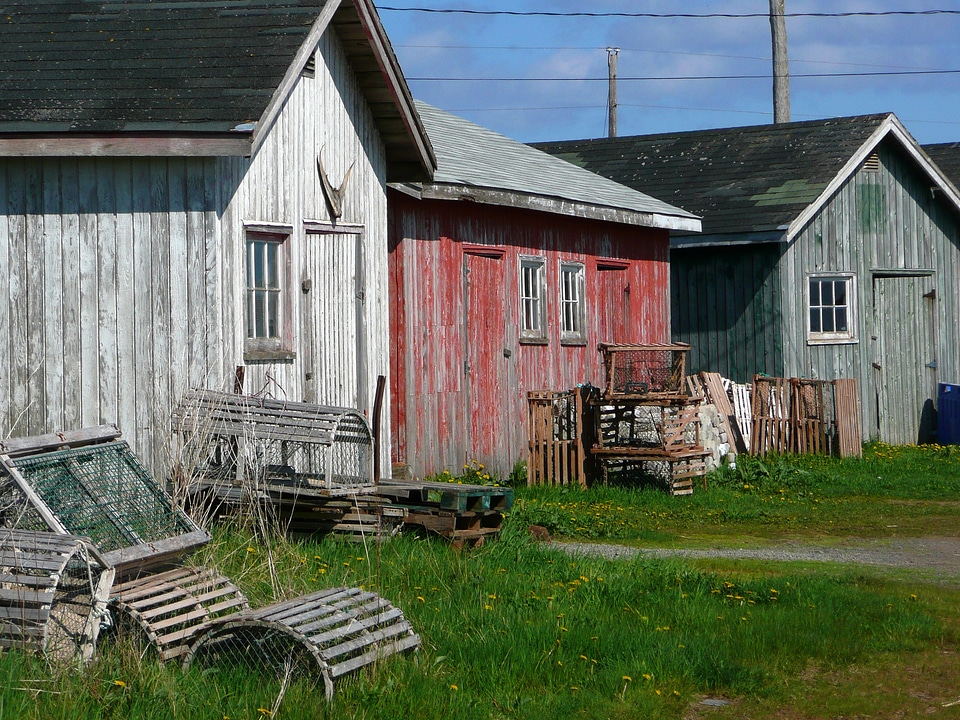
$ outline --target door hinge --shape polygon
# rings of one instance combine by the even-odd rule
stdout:
[[[933,361],[926,363],[925,367],[930,369],[934,369],[934,370],[938,369],[938,363],[935,359]]]

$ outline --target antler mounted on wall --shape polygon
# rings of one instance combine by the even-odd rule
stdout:
[[[333,218],[341,218],[343,211],[343,204],[346,187],[355,163],[352,163],[345,173],[340,185],[335,188],[330,181],[325,170],[322,160],[323,146],[320,151],[317,157],[317,168],[323,190],[331,211]]]

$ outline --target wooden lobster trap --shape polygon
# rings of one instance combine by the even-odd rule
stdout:
[[[327,697],[332,697],[336,682],[346,676],[395,654],[415,650],[420,644],[420,639],[401,610],[375,593],[357,588],[336,588],[321,591],[256,610],[249,610],[215,620],[204,630],[185,657],[184,665],[250,667],[264,673],[315,680],[323,683]]]
[[[605,374],[604,399],[608,400],[669,398],[687,393],[684,382],[686,355],[691,346],[684,343],[669,344],[624,345],[610,344],[600,344],[599,349],[603,356]]]
[[[374,441],[366,417],[353,409],[292,402],[195,389],[187,394],[174,412],[174,427],[183,442],[181,456],[186,464],[181,469],[193,482],[214,492],[228,492],[230,487],[244,485],[259,489],[301,490],[327,496],[354,494],[370,491],[374,486]]]
[[[91,659],[106,612],[106,606],[114,572],[88,540],[71,535],[0,528],[0,648],[39,653],[54,664]]]

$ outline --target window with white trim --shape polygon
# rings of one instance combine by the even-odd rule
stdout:
[[[584,264],[576,262],[561,262],[559,266],[559,301],[561,332],[561,342],[577,344],[586,343],[584,282],[585,274]]]
[[[852,274],[815,275],[808,278],[807,298],[808,314],[808,343],[817,344],[852,342],[856,340],[856,327],[855,276]]]
[[[287,254],[289,235],[281,233],[255,232],[248,231],[246,241],[245,323],[246,328],[245,355],[248,360],[284,360],[293,358],[290,345],[289,310],[289,286]]]
[[[545,303],[545,259],[541,257],[520,256],[519,279],[519,299],[520,337],[521,341],[546,342]]]

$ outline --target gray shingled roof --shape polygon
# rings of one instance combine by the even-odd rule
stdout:
[[[924,145],[921,147],[946,176],[955,186],[960,186],[960,142],[952,142],[948,143]]]
[[[437,157],[437,169],[434,176],[434,186],[448,186],[505,193],[521,204],[530,199],[524,206],[536,206],[542,210],[601,217],[604,209],[619,211],[621,221],[678,229],[697,229],[699,225],[695,215],[570,164],[417,100],[416,106]],[[555,201],[536,205],[536,199]]]
[[[280,3],[263,0],[223,0],[219,2],[149,2],[70,0],[0,0],[0,131],[88,131],[147,130],[178,126],[182,129],[225,131],[260,117],[326,0],[290,0]]]
[[[783,229],[814,201],[838,175],[843,168],[891,114],[872,115],[781,124],[602,139],[537,143],[533,146],[640,191],[653,195],[703,217],[703,235],[766,233]]]

